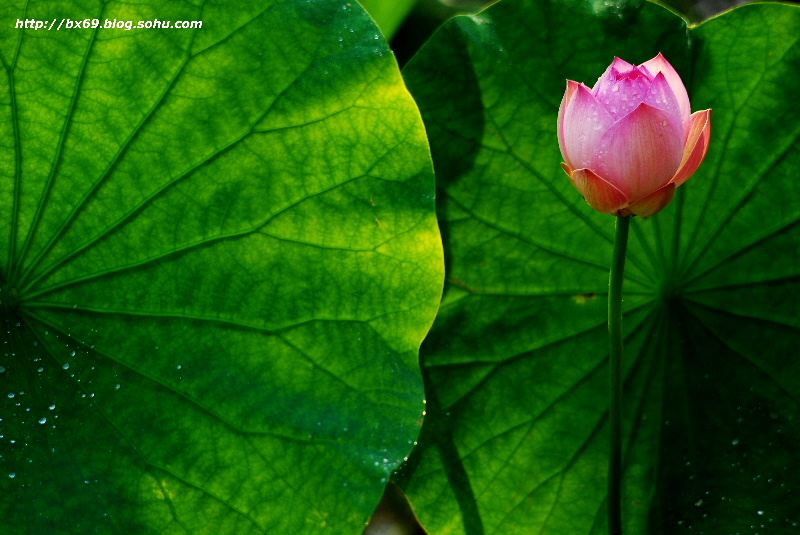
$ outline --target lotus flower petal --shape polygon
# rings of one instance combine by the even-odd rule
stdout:
[[[592,163],[588,166],[625,193],[628,198],[634,200],[645,196],[667,183],[674,176],[681,162],[684,146],[683,127],[673,114],[643,103],[630,114],[613,125],[606,133],[600,143]]]
[[[677,120],[684,124],[679,102],[674,92],[668,83],[663,73],[658,73],[651,83],[643,102],[654,107],[673,114]],[[688,132],[688,124],[683,125]]]
[[[652,81],[646,76],[632,71],[624,75],[613,84],[600,89],[597,95],[597,99],[613,117],[615,121],[623,118],[634,110],[648,96]]]
[[[572,172],[570,176],[574,185],[592,207],[601,212],[612,214],[617,212],[628,205],[628,200],[624,193],[607,181],[589,169],[579,169]]]
[[[642,67],[646,68],[654,77],[659,73],[663,73],[674,94],[677,98],[682,120],[684,124],[688,124],[690,113],[690,103],[687,91],[679,75],[668,61],[664,57],[660,52],[656,57],[642,64]]]
[[[612,63],[598,80],[592,89],[592,94],[596,96],[600,93],[609,90],[616,82],[620,74],[626,73],[632,71],[635,67],[635,66],[617,57],[615,57]]]
[[[667,206],[673,198],[676,187],[674,183],[670,182],[655,191],[649,195],[627,206],[626,209],[630,213],[644,217],[648,217],[657,213]]]
[[[567,87],[559,108],[558,119],[558,137],[559,145],[562,155],[565,160],[569,160],[564,139],[564,115],[567,107],[576,94],[578,89],[582,84],[567,80]]]
[[[568,88],[562,103],[563,114],[560,110],[559,133],[559,141],[562,153],[565,159],[573,169],[587,167],[594,157],[599,141],[614,122],[613,118],[595,98],[585,85],[569,81]]]
[[[682,159],[679,169],[671,182],[675,183],[676,187],[681,185],[694,174],[706,156],[710,140],[711,130],[711,110],[703,110],[692,114],[690,119],[689,133]]]

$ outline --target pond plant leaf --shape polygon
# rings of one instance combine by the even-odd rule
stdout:
[[[372,21],[356,2],[277,0],[250,2],[20,2],[4,4],[0,40],[0,290],[3,347],[0,364],[0,534],[205,533],[211,534],[360,532],[380,498],[389,475],[407,456],[418,434],[424,398],[417,351],[437,310],[443,275],[441,244],[435,218],[433,173],[423,124],[391,53]],[[202,29],[136,28],[153,21],[203,21]],[[69,19],[62,29],[15,28],[15,20],[59,21]]]
[[[421,353],[428,409],[418,449],[397,476],[425,527],[436,534],[606,533],[608,354],[606,306],[614,218],[594,211],[578,194],[563,172],[556,134],[557,113],[567,78],[592,85],[616,55],[637,65],[662,52],[684,78],[695,110],[713,108],[712,139],[708,156],[698,173],[679,190],[670,206],[653,218],[633,220],[624,291],[625,362],[623,519],[626,533],[730,533],[751,530],[782,534],[798,525],[796,495],[800,480],[795,448],[800,436],[800,313],[800,203],[796,192],[800,167],[800,41],[800,8],[776,4],[747,5],[693,27],[656,4],[505,0],[476,15],[455,18],[443,27],[403,71],[426,121],[437,176],[439,215],[446,257],[446,287],[441,310]]]

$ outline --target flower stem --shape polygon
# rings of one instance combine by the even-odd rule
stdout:
[[[622,323],[622,291],[626,253],[631,216],[617,216],[609,283],[608,321],[610,348],[610,435],[609,475],[608,486],[608,521],[609,535],[622,535],[621,504],[622,421],[622,364],[623,346]]]

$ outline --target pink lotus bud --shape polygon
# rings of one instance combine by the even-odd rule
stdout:
[[[602,212],[624,216],[633,214],[646,217],[657,213],[669,204],[676,189],[692,176],[705,158],[710,140],[711,110],[699,111],[691,115],[687,92],[676,70],[660,55],[636,67],[617,57],[591,89],[580,83],[569,81],[559,110],[557,135],[564,162],[562,166],[578,190],[592,207]]]

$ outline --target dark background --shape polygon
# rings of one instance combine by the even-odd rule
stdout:
[[[499,0],[418,0],[417,4],[397,33],[390,41],[401,68],[436,30],[443,23],[451,17],[461,14],[474,14]],[[698,23],[739,5],[755,2],[744,0],[662,0],[657,2],[680,14],[693,23]],[[616,4],[626,4],[639,3],[645,0],[612,0]],[[782,3],[800,3],[798,0],[786,0]],[[585,0],[590,3],[595,0]]]

